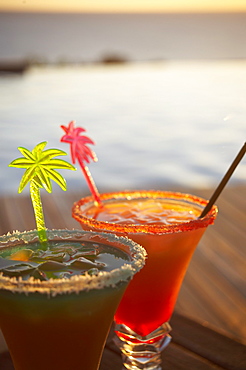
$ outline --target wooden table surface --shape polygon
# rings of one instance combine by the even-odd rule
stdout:
[[[246,370],[246,346],[231,339],[179,314],[175,313],[171,320],[171,325],[173,329],[172,333],[172,341],[162,353],[163,369],[176,370],[212,370],[210,369],[242,370]],[[114,344],[112,340],[113,334],[113,330],[111,330],[103,353],[101,364],[99,370],[122,370],[122,362],[120,352]],[[9,353],[6,351],[0,354],[0,370],[14,370]]]
[[[173,340],[163,354],[164,362],[169,369],[246,369],[245,354],[246,334],[246,291],[245,287],[246,271],[246,185],[241,185],[226,187],[217,202],[219,213],[214,225],[208,228],[195,252],[181,289],[176,307],[176,313],[172,320],[172,334]],[[34,229],[35,225],[31,203],[29,196],[22,195],[0,197],[0,235],[15,230],[20,231]],[[65,193],[58,191],[52,194],[42,193],[42,197],[46,223],[47,228],[79,228],[78,224],[71,216],[71,204],[85,194],[69,191]],[[109,340],[105,349],[103,359],[100,370],[121,369],[121,360],[118,352]],[[174,190],[191,193],[209,199],[212,193],[212,189],[172,189]],[[0,352],[5,348],[0,339]],[[5,351],[6,361],[8,361],[8,355]],[[0,361],[0,370],[6,370],[2,367]],[[191,360],[195,363],[188,365]]]

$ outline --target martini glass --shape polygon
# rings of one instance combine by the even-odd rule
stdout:
[[[97,370],[107,335],[117,307],[128,284],[133,275],[143,266],[145,251],[135,243],[125,238],[119,238],[114,235],[90,232],[61,230],[46,230],[48,241],[45,245],[39,242],[37,231],[10,234],[0,237],[0,326],[7,344],[16,370],[61,370],[76,369]]]
[[[84,230],[89,230],[109,232],[122,236],[126,236],[145,247],[148,256],[144,268],[134,278],[129,285],[115,315],[115,323],[116,343],[122,352],[124,368],[135,370],[142,369],[161,370],[161,352],[171,340],[169,333],[171,329],[169,321],[173,312],[181,285],[193,253],[207,227],[214,222],[217,212],[216,205],[202,218],[198,217],[208,202],[202,198],[182,193],[157,191],[143,191],[128,191],[100,194],[102,206],[98,207],[94,202],[93,197],[85,197],[74,204],[72,212],[75,219],[80,222],[81,226]]]

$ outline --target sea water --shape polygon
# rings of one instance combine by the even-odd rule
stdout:
[[[245,14],[223,15],[120,15],[116,16],[102,15],[0,14],[0,60],[24,58],[47,62],[44,66],[30,68],[24,75],[0,75],[0,194],[16,194],[19,182],[24,173],[24,169],[8,168],[10,162],[21,155],[16,147],[23,146],[30,150],[40,141],[48,141],[47,148],[55,147],[69,152],[69,145],[59,141],[63,133],[59,125],[68,125],[69,121],[76,120],[77,125],[86,128],[88,136],[96,142],[94,149],[98,157],[98,163],[91,163],[89,167],[100,191],[141,188],[166,189],[175,184],[180,189],[184,187],[214,187],[222,177],[246,139],[246,41]],[[63,172],[69,188],[90,193],[80,170]],[[113,66],[94,63],[106,54],[114,53],[127,58],[129,63]],[[231,182],[246,182],[245,158],[232,176]],[[54,190],[60,190],[55,183]]]
[[[16,194],[24,170],[9,168],[8,164],[14,159],[22,156],[16,147],[23,146],[30,150],[41,141],[48,141],[47,148],[55,147],[70,152],[69,145],[59,141],[64,132],[59,125],[68,125],[70,120],[76,120],[76,125],[86,128],[86,134],[94,140],[96,145],[91,147],[98,155],[98,162],[88,165],[100,192],[121,189],[147,188],[166,189],[172,185],[199,187],[213,186],[218,183],[243,144],[246,136],[246,61],[192,62],[173,62],[153,64],[133,64],[115,67],[87,66],[83,67],[45,68],[33,68],[23,76],[5,76],[0,82],[0,130],[0,194]],[[89,193],[83,174],[79,171],[64,171],[69,189],[79,189]],[[244,159],[235,172],[231,181],[243,183],[246,179],[246,164]],[[70,155],[62,159],[70,160]],[[60,189],[54,185],[54,190]]]

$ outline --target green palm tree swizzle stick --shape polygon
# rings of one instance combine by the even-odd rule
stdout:
[[[23,190],[29,181],[30,183],[30,194],[34,210],[37,229],[40,243],[46,243],[47,239],[42,205],[40,195],[40,188],[45,188],[50,194],[52,191],[52,187],[51,180],[55,181],[65,192],[67,188],[65,179],[54,169],[66,169],[75,170],[74,166],[64,160],[58,159],[52,159],[57,156],[68,155],[64,151],[57,149],[53,149],[43,150],[48,142],[42,142],[37,144],[32,151],[22,147],[18,148],[21,153],[24,157],[13,160],[9,165],[10,167],[25,168],[26,170],[21,180],[18,191],[20,194]]]

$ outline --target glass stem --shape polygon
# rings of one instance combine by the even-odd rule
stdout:
[[[171,328],[168,322],[162,325],[156,330],[145,337],[140,336],[124,325],[120,324],[116,324],[115,328],[116,336],[114,339],[114,341],[118,348],[121,350],[123,362],[123,370],[127,369],[130,370],[162,370],[161,362],[162,364],[161,355],[164,348],[169,344],[171,340],[171,336],[169,334]]]

